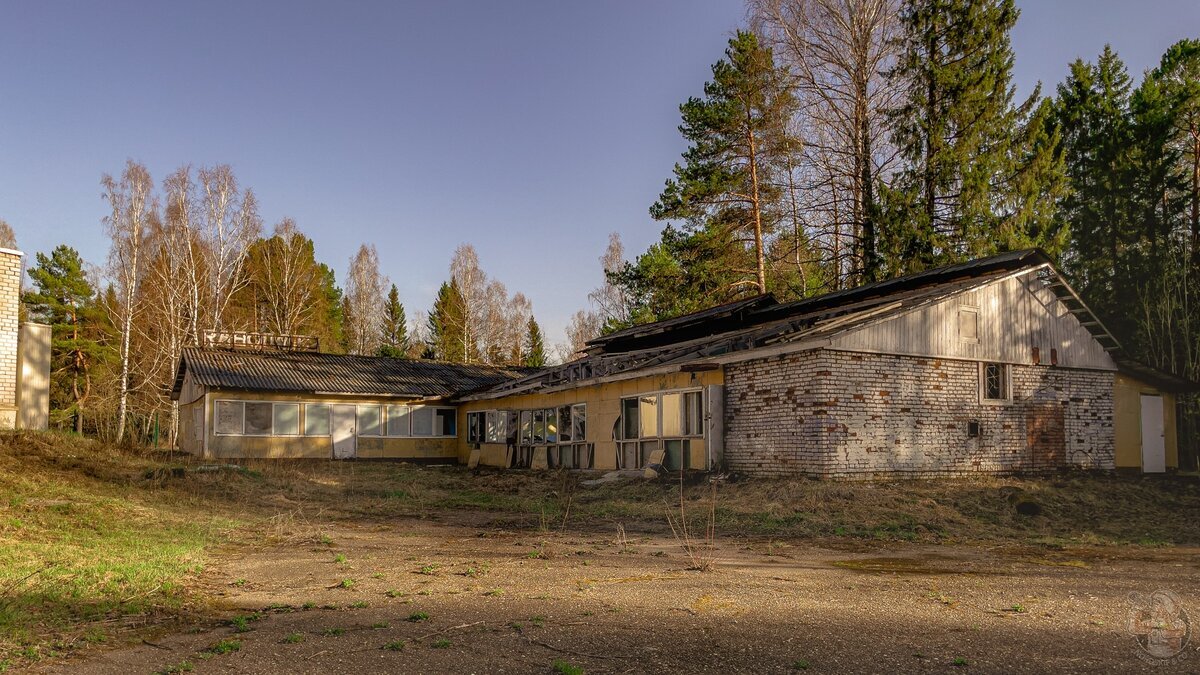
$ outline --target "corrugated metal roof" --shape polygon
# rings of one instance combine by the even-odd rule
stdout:
[[[409,398],[447,397],[488,387],[529,374],[529,369],[458,364],[432,361],[306,352],[256,352],[225,349],[186,348],[183,352],[173,395],[178,397],[184,373],[190,373],[197,384],[210,388],[261,391],[370,395]]]

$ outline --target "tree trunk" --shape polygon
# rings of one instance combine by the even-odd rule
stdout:
[[[756,146],[753,134],[752,128],[748,128],[747,137],[749,150],[749,160],[752,189],[752,204],[754,219],[754,232],[756,255],[757,279],[758,292],[766,295],[767,287],[765,269],[765,256],[763,240],[763,231],[759,185],[756,156]],[[748,113],[747,118],[748,127],[751,124]]]

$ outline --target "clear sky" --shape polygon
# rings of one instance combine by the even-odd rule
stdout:
[[[428,309],[457,244],[474,243],[486,273],[527,294],[551,341],[562,341],[564,326],[602,278],[598,261],[610,231],[620,231],[630,255],[645,249],[662,227],[646,214],[683,147],[677,131],[679,102],[699,92],[728,36],[745,18],[740,0],[691,0],[495,2],[9,2],[0,2],[0,215],[14,227],[20,247],[30,255],[67,242],[97,265],[106,257],[99,175],[119,172],[128,157],[146,163],[157,181],[182,164],[230,163],[243,183],[256,189],[267,225],[289,215],[316,242],[317,254],[343,277],[351,255],[363,241],[377,245],[383,270],[397,285],[410,314]],[[1013,34],[1017,86],[1025,93],[1040,79],[1052,90],[1075,57],[1093,58],[1109,41],[1136,75],[1155,64],[1168,45],[1184,37],[1200,37],[1200,3],[1195,0],[1092,1],[1082,0],[1019,1],[1023,14]]]

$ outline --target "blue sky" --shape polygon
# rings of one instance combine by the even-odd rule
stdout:
[[[290,215],[316,243],[318,256],[343,275],[350,257],[363,241],[377,245],[384,273],[397,284],[410,313],[428,308],[458,243],[474,243],[486,273],[527,294],[550,339],[560,342],[567,320],[602,279],[598,261],[611,230],[621,232],[630,255],[644,249],[662,229],[646,213],[684,146],[676,131],[679,102],[698,92],[729,35],[745,18],[739,0],[657,0],[604,2],[205,2],[9,2],[0,7],[0,215],[14,227],[21,248],[31,255],[65,242],[99,265],[106,255],[99,175],[120,171],[127,157],[145,162],[158,182],[179,165],[231,164],[244,184],[255,188],[267,225]],[[1018,2],[1024,12],[1013,35],[1017,86],[1025,93],[1040,79],[1052,90],[1074,57],[1092,58],[1111,41],[1135,74],[1154,65],[1167,46],[1182,37],[1200,37],[1200,4],[1192,0],[1121,2],[1057,1]]]

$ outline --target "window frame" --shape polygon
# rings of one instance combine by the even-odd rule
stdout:
[[[213,407],[213,423],[212,427],[214,436],[232,437],[239,436],[244,436],[245,422],[245,401],[236,399],[215,399]],[[218,427],[219,417],[218,408],[224,403],[236,404],[240,409],[240,418],[239,431],[232,433],[220,431]]]
[[[272,402],[272,422],[271,437],[296,438],[303,435],[301,412],[302,404],[298,402]],[[276,433],[277,410],[283,406],[296,406],[296,412],[295,420],[296,424],[296,432],[291,434]]]
[[[412,412],[413,406],[403,403],[399,404],[384,404],[384,411],[385,418],[382,425],[382,436],[390,438],[412,438]],[[393,414],[393,409],[404,409],[408,410],[397,417],[404,417],[405,423],[405,429],[398,433],[393,434],[391,429]]]
[[[315,438],[331,437],[332,433],[332,406],[330,403],[318,402],[305,402],[303,405],[303,422],[301,426],[301,435],[306,437]],[[310,410],[315,407],[321,407],[325,408],[326,428],[325,434],[310,434],[308,430],[308,422],[310,415]]]
[[[386,424],[384,404],[374,403],[355,403],[355,437],[370,438],[374,438],[385,437]],[[374,433],[363,433],[364,426],[361,422],[363,408],[375,408],[378,412],[378,419],[376,429]]]
[[[960,305],[956,315],[956,330],[960,341],[971,344],[980,344],[980,311],[978,306]],[[975,337],[970,337],[963,335],[962,326],[962,314],[970,314],[974,316],[975,330]]]
[[[987,405],[999,405],[1010,403],[1013,399],[1011,375],[1011,365],[1006,363],[994,362],[980,362],[978,369],[978,393],[980,403]],[[987,371],[990,366],[997,366],[1000,370],[1002,396],[998,398],[989,397],[987,389]]]
[[[302,410],[307,416],[307,407],[314,404],[301,401],[279,401],[259,399],[214,399],[213,408],[212,432],[214,436],[227,437],[260,438],[296,438],[305,436],[305,424],[300,415]],[[271,406],[270,429],[268,433],[246,433],[246,410],[247,404],[265,404]],[[241,423],[239,432],[223,432],[218,429],[219,416],[216,410],[223,404],[236,404],[241,410]],[[276,433],[275,424],[276,409],[281,406],[297,406],[297,433],[289,434]]]
[[[410,405],[410,421],[409,428],[411,434],[405,438],[458,438],[458,433],[457,415],[458,409],[452,406],[422,405]],[[417,434],[416,429],[416,415],[422,410],[430,410],[430,434]],[[454,434],[440,434],[439,416],[439,411],[448,413],[453,417]]]

